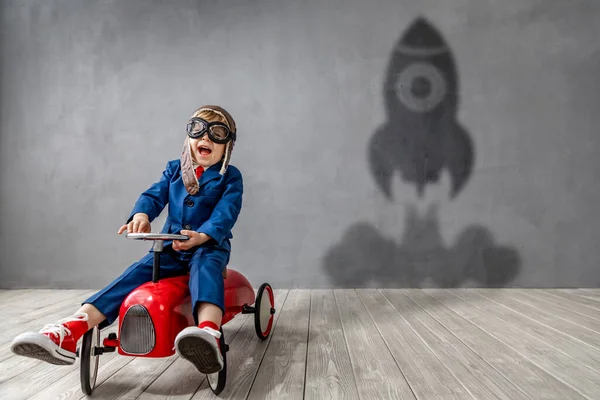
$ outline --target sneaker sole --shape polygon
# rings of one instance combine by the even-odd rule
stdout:
[[[75,362],[75,355],[61,353],[56,349],[51,347],[59,347],[49,340],[51,339],[46,339],[49,343],[39,343],[44,341],[44,339],[31,335],[17,337],[11,346],[11,351],[15,354],[44,361],[56,365],[73,365]],[[17,342],[20,338],[23,342]]]
[[[176,344],[177,351],[181,357],[191,362],[201,373],[210,374],[218,372],[222,369],[222,365],[218,362],[218,354],[215,354],[216,346],[212,346],[200,337],[195,337],[190,335],[179,339]],[[209,337],[214,340],[213,336]]]

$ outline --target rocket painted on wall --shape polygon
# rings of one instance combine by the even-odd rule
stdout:
[[[426,186],[439,182],[443,172],[448,171],[451,180],[450,197],[455,198],[465,187],[473,172],[474,148],[470,135],[456,120],[459,94],[456,68],[451,51],[439,32],[425,18],[417,18],[402,35],[392,50],[383,87],[387,119],[376,131],[371,139],[368,152],[368,163],[377,185],[390,202],[392,199],[392,179],[398,172],[405,183],[415,186],[422,202]],[[473,224],[465,227],[453,241],[445,240],[442,234],[441,208],[439,204],[431,204],[423,216],[416,204],[409,203],[404,214],[403,233],[399,238],[387,233],[377,224],[365,221],[358,221],[349,226],[342,237],[324,256],[324,269],[336,287],[504,287],[520,273],[521,261],[518,252],[510,246],[498,244],[492,232],[483,225]]]
[[[427,184],[438,182],[442,169],[447,168],[451,178],[451,198],[455,197],[463,189],[471,174],[473,166],[473,144],[467,132],[461,127],[456,119],[458,100],[458,80],[453,57],[446,43],[438,31],[425,18],[417,18],[399,39],[391,55],[383,88],[387,118],[386,123],[377,130],[371,140],[368,157],[371,171],[379,187],[388,199],[392,199],[391,186],[393,174],[400,171],[403,181],[416,186],[418,193],[421,197]]]

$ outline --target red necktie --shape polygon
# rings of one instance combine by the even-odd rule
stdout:
[[[202,166],[198,166],[195,171],[195,172],[197,179],[200,179],[201,176],[204,171],[204,168]]]

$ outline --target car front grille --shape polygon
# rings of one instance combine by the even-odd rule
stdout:
[[[155,329],[151,318],[146,308],[141,305],[136,305],[129,308],[123,318],[120,335],[120,344],[123,351],[130,354],[144,355],[149,353],[154,348],[156,341]]]

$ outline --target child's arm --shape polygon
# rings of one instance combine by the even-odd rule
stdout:
[[[128,223],[133,220],[134,215],[138,213],[142,213],[147,215],[150,222],[152,222],[162,211],[168,202],[170,181],[173,175],[173,168],[170,161],[168,162],[159,181],[155,183],[142,193],[135,204],[127,222]]]
[[[219,246],[232,229],[236,222],[242,207],[243,183],[242,175],[238,170],[231,168],[229,172],[230,176],[222,197],[215,207],[210,218],[196,231],[209,237],[205,240],[212,238]]]

